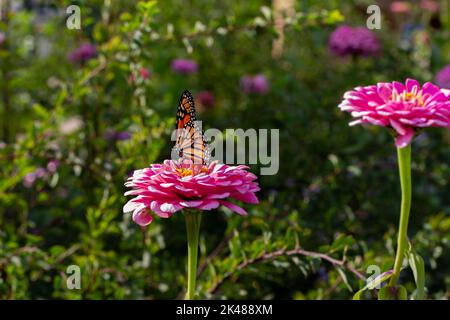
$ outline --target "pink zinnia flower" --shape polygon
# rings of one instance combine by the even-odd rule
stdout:
[[[196,73],[198,69],[198,66],[196,62],[192,60],[186,59],[174,59],[171,63],[171,68],[174,72],[182,74],[187,74]]]
[[[247,203],[259,203],[255,193],[260,190],[255,175],[247,171],[248,167],[241,165],[233,167],[215,162],[205,166],[193,164],[188,161],[178,162],[167,160],[162,164],[153,164],[147,168],[135,171],[124,185],[133,189],[124,194],[136,196],[127,202],[123,209],[124,213],[132,213],[133,220],[142,227],[151,223],[153,219],[150,211],[162,218],[168,218],[174,213],[183,209],[189,209],[210,210],[215,209],[222,205],[241,215],[245,215],[247,211],[227,199],[232,199]]]
[[[418,81],[408,78],[405,85],[399,82],[385,83],[362,87],[357,87],[353,90],[345,93],[343,102],[338,107],[343,111],[349,112],[357,119],[349,124],[352,125],[369,123],[381,126],[390,127],[396,131],[397,135],[396,141],[396,146],[400,148],[407,146],[411,141],[414,135],[414,128],[433,127],[445,127],[450,128],[450,92],[431,83],[427,82],[421,87]]]

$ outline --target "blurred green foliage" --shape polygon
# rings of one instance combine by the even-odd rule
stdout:
[[[261,176],[260,205],[248,207],[249,217],[243,218],[222,209],[205,213],[202,224],[199,281],[199,297],[208,298],[347,299],[366,284],[357,276],[369,277],[365,269],[374,264],[383,272],[392,269],[400,195],[393,141],[387,130],[375,127],[348,127],[349,116],[340,113],[336,107],[345,91],[355,86],[414,77],[429,82],[437,69],[450,61],[449,18],[418,11],[406,19],[383,10],[382,30],[376,32],[383,44],[383,54],[377,58],[336,59],[327,50],[327,37],[337,24],[365,25],[367,1],[295,1],[296,15],[286,21],[283,54],[278,58],[271,57],[272,43],[277,38],[270,1],[167,1],[151,2],[99,0],[91,1],[63,1],[22,1],[19,10],[10,7],[0,26],[7,39],[0,47],[1,120],[0,221],[0,299],[62,298],[67,299],[171,299],[183,296],[186,248],[184,223],[181,214],[167,220],[156,219],[148,228],[141,229],[122,214],[124,181],[131,171],[170,157],[170,136],[180,92],[187,88],[195,94],[206,89],[214,93],[216,104],[199,112],[207,128],[280,128],[280,172],[273,176]],[[425,259],[427,298],[448,298],[450,284],[449,263],[450,198],[447,193],[450,173],[450,138],[446,130],[428,130],[413,143],[413,206],[409,237],[416,251]],[[242,75],[264,73],[272,86],[268,95],[244,94],[238,84]],[[69,63],[67,54],[82,43],[96,44],[98,56],[82,64]],[[173,58],[190,58],[200,64],[198,73],[180,76],[169,68]],[[81,30],[67,30],[65,10],[71,3],[81,6]],[[67,290],[67,266],[81,266],[81,290]],[[59,162],[58,168],[26,185],[27,176],[54,160]],[[406,270],[400,279],[410,293],[415,289],[413,274]],[[420,31],[405,35],[400,29],[403,23],[421,23]],[[130,132],[129,140],[108,140],[109,132]],[[138,76],[141,67],[151,71],[149,80]],[[440,18],[440,26],[429,23]],[[371,291],[364,298],[377,297]]]

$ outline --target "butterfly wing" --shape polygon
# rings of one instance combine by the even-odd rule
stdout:
[[[190,92],[185,90],[180,97],[180,101],[178,107],[176,125],[176,129],[183,129],[189,126],[193,127],[196,120],[196,116],[194,100]]]
[[[195,121],[197,121],[195,109],[194,99],[189,91],[185,90],[182,94],[180,100],[177,113],[176,130],[177,130],[176,137],[176,143],[174,148],[179,158],[189,159],[196,164],[208,164],[210,160],[210,153],[208,145],[202,131]]]

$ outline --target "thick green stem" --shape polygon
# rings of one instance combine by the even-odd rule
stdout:
[[[185,299],[188,300],[193,300],[195,296],[197,268],[198,254],[199,232],[201,220],[201,213],[196,211],[190,211],[185,214],[187,236],[188,250],[187,283],[187,289]]]
[[[397,245],[397,249],[393,274],[389,283],[390,286],[395,286],[398,280],[408,243],[407,232],[409,217],[411,206],[411,145],[405,146],[407,147],[397,149],[401,189],[402,197],[401,206],[399,227]]]

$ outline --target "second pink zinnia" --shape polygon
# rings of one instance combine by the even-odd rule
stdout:
[[[441,89],[437,86],[428,82],[421,86],[419,82],[412,79],[408,79],[405,84],[397,82],[383,83],[362,87],[358,87],[344,94],[344,100],[338,107],[343,111],[349,112],[356,120],[349,124],[352,125],[368,123],[381,126],[390,127],[395,130],[397,135],[396,140],[396,146],[401,148],[407,146],[411,141],[415,133],[415,128],[434,127],[450,127],[450,95],[448,90]]]

